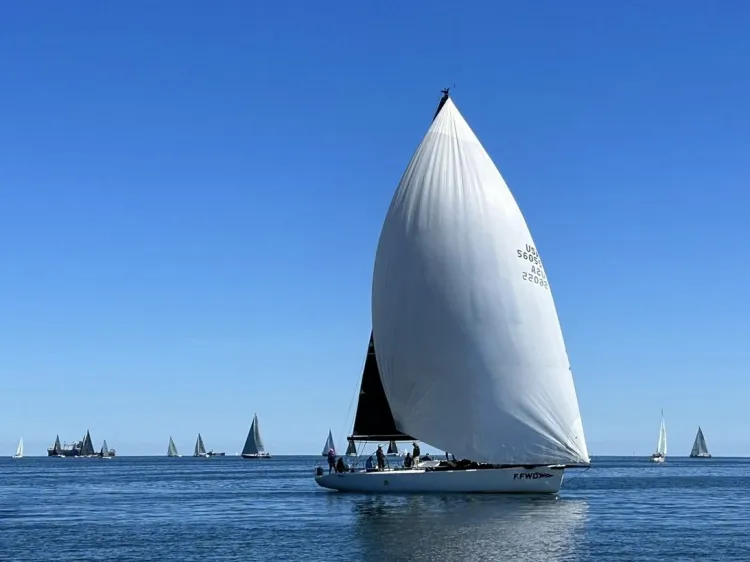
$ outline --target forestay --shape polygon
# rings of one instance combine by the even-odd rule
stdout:
[[[450,98],[440,110],[401,179],[384,222],[376,254],[372,293],[373,334],[383,384],[398,430],[457,456],[482,462],[532,464],[577,464],[589,461],[572,374],[546,272],[522,214],[498,170]]]

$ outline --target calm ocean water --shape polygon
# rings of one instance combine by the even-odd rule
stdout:
[[[694,460],[670,457],[664,465],[654,465],[644,458],[595,458],[591,470],[570,473],[558,498],[483,496],[365,496],[324,491],[313,484],[312,469],[318,457],[283,457],[262,461],[247,461],[234,457],[204,459],[122,458],[109,460],[40,458],[0,459],[0,560],[25,561],[153,560],[158,562],[287,560],[426,561],[467,559],[521,561],[749,560],[750,556],[750,459]]]

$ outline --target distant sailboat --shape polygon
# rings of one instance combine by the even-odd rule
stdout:
[[[356,446],[353,440],[348,441],[348,446],[346,451],[346,455],[349,456],[357,456],[357,453]]]
[[[103,458],[104,459],[109,459],[111,458],[107,444],[106,440],[104,440],[102,447],[100,451],[99,456]]]
[[[322,452],[322,456],[326,457],[329,450],[333,450],[335,454],[336,450],[331,430],[329,428],[329,433]]]
[[[59,435],[57,435],[53,447],[47,449],[48,453],[48,456],[53,457],[64,458],[62,446],[59,439]]]
[[[167,456],[170,457],[180,457],[174,442],[171,436],[170,435],[169,442]]]
[[[207,457],[206,450],[200,433],[199,432],[197,439],[194,450],[193,457]]]
[[[87,430],[86,435],[83,440],[79,456],[84,457],[97,457],[99,456],[95,451],[89,431]]]
[[[658,440],[657,445],[657,450],[651,457],[651,461],[654,462],[662,463],[665,461],[667,453],[667,434],[663,411],[662,412],[662,416]]]
[[[23,458],[23,451],[24,447],[23,444],[23,439],[21,438],[19,442],[15,453],[12,458],[17,459]]]
[[[262,439],[260,434],[257,414],[255,414],[245,443],[241,455],[242,458],[249,459],[262,459],[271,458],[271,455],[265,451]]]
[[[702,430],[699,426],[690,455],[691,458],[711,458],[711,454],[708,452],[706,442]]]
[[[395,440],[391,440],[390,439],[386,455],[390,457],[399,457],[404,456],[404,452],[399,450]]]

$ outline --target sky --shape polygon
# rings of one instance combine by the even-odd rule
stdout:
[[[687,455],[699,424],[714,455],[750,455],[748,296],[750,97],[748,5],[740,0],[633,2],[357,2],[109,2],[8,2],[0,24],[0,456],[11,455],[22,436],[27,455],[45,454],[57,434],[69,442],[90,430],[96,447],[104,439],[121,454],[166,454],[169,435],[189,454],[200,430],[208,449],[239,452],[256,411],[267,448],[272,454],[320,453],[330,426],[340,447],[351,426],[369,334],[372,268],[380,227],[399,179],[430,122],[443,87],[455,85],[451,97],[498,166],[523,211],[550,278],[574,375],[589,451],[596,454],[649,454],[655,450],[662,408],[667,421],[670,455]]]

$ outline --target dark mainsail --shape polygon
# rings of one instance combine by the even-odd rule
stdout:
[[[88,429],[86,435],[83,441],[80,453],[81,456],[92,456],[96,454],[93,445]]]
[[[355,418],[353,433],[349,440],[376,441],[413,441],[414,438],[403,433],[398,430],[383,388],[377,363],[374,347],[373,337],[371,333],[362,379],[357,410]]]

